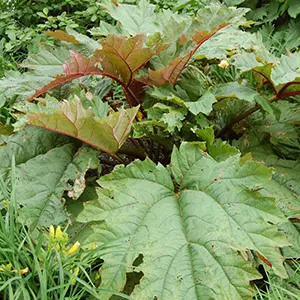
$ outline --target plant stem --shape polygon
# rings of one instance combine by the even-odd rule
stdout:
[[[136,140],[132,138],[129,140],[133,143],[131,144],[134,144],[137,149],[142,151],[143,152],[145,157],[144,158],[148,157],[149,155],[146,150],[144,146],[139,139],[137,140]]]
[[[219,137],[223,135],[227,130],[231,128],[237,123],[251,115],[253,113],[259,110],[261,106],[257,105],[250,109],[234,118],[215,136],[218,137]],[[268,102],[273,102],[279,99],[280,99],[277,94],[268,99]]]
[[[125,146],[123,146],[123,147],[119,149],[118,153],[122,154],[143,160],[148,156],[140,147],[139,149]]]
[[[162,146],[158,143],[157,142],[157,147],[153,158],[154,162],[157,162],[158,164],[159,160],[159,156]]]
[[[127,164],[125,160],[117,154],[111,154],[112,156],[122,164],[126,165]]]

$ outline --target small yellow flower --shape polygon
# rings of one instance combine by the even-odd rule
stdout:
[[[138,111],[136,116],[139,122],[140,121],[144,118],[144,117],[142,112]]]
[[[63,236],[63,233],[60,226],[59,225],[56,229],[56,231],[55,235],[56,239],[60,240]]]
[[[29,269],[27,266],[25,269],[21,269],[19,272],[21,275],[28,273]],[[11,271],[14,273],[19,273],[17,272],[19,271],[15,269]]]
[[[51,225],[49,229],[49,233],[50,239],[54,239],[55,235],[55,230],[53,225]]]
[[[80,269],[81,268],[77,267],[73,270],[74,278],[73,276],[72,283],[73,285],[76,284],[76,279],[74,277],[78,277],[78,276]]]
[[[93,243],[92,245],[91,243],[90,249],[93,250],[97,249],[98,247],[99,246],[95,243]]]
[[[229,67],[229,64],[227,60],[223,60],[217,65],[220,67],[225,69]]]
[[[79,267],[76,267],[74,270],[73,274],[76,276],[78,276],[80,269]]]
[[[20,274],[22,275],[28,273],[29,269],[27,266],[25,269],[20,270]]]
[[[67,243],[68,239],[68,234],[62,231],[60,226],[57,226],[56,230],[52,224],[49,229],[49,235],[50,241],[54,244],[59,243],[63,245]],[[57,246],[56,247],[57,249]]]
[[[5,272],[7,270],[11,270],[12,267],[11,264],[6,264],[8,265],[1,265],[0,270],[0,272]]]
[[[67,256],[70,255],[74,254],[79,248],[80,246],[80,244],[77,240],[77,243],[76,241],[72,247],[71,247],[67,253]]]

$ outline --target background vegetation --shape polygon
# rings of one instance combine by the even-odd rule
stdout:
[[[218,232],[215,244],[210,247],[217,260],[228,255],[228,261],[217,262],[222,266],[237,266],[243,279],[239,283],[237,274],[230,270],[227,275],[233,280],[232,287],[220,277],[220,288],[202,282],[204,275],[219,278],[220,270],[211,275],[199,261],[203,271],[194,286],[204,286],[198,299],[296,299],[300,298],[299,169],[299,131],[300,7],[297,0],[150,1],[153,7],[142,1],[115,1],[81,0],[49,1],[22,0],[0,1],[0,176],[0,231],[0,296],[4,299],[124,299],[159,299],[143,282],[143,275],[152,285],[155,280],[150,275],[160,268],[160,258],[139,248],[163,247],[159,242],[163,229],[149,226],[155,221],[150,219],[138,228],[147,227],[157,239],[146,238],[143,230],[136,235],[131,230],[139,220],[142,210],[124,211],[122,204],[131,205],[130,199],[138,199],[135,207],[161,197],[166,200],[177,195],[186,206],[193,205],[185,195],[185,190],[204,191],[225,202],[227,193],[237,196],[227,205],[234,208],[236,199],[248,199],[254,216],[245,230],[249,237],[254,231],[262,240],[253,238],[249,243],[236,231],[237,241],[233,240],[230,247],[222,245],[224,236]],[[137,57],[144,59],[135,69],[125,58],[119,61],[109,55],[114,51],[130,47],[132,41],[143,46]],[[63,116],[74,111],[92,122],[89,128],[75,134],[66,124]],[[124,16],[127,5],[140,5],[132,14],[148,15],[137,29]],[[176,261],[176,254],[173,258],[181,273],[176,275],[176,283],[184,282],[186,261]],[[160,212],[175,214],[168,205],[157,212],[156,222],[170,220]],[[91,128],[108,132],[105,138],[92,140]],[[246,261],[244,265],[229,255],[234,251]],[[148,198],[140,194],[156,188],[160,191]],[[167,243],[181,243],[178,231]],[[204,221],[212,208],[208,207],[207,213],[197,212]],[[174,22],[173,31],[164,23],[164,19]],[[227,184],[222,179],[223,173],[234,182]],[[256,201],[263,198],[265,208],[260,207]],[[246,218],[245,210],[237,211],[237,215]],[[225,224],[227,219],[219,213],[220,223]],[[124,61],[129,64],[130,77],[125,70]],[[186,213],[191,220],[195,207]],[[197,37],[194,28],[205,33]],[[151,48],[151,55],[146,55],[145,47]],[[219,7],[212,13],[206,7]],[[188,224],[200,226],[195,219]],[[125,37],[118,40],[109,34]],[[256,161],[252,161],[246,153],[250,153]],[[101,61],[102,69],[94,66]],[[57,126],[60,121],[63,125],[61,131]],[[166,289],[163,299],[169,299]],[[210,226],[209,235],[215,233]],[[198,174],[203,168],[205,175]],[[236,158],[239,152],[243,159]],[[50,120],[56,120],[56,127]]]

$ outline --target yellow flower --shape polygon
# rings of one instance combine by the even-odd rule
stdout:
[[[140,121],[144,118],[144,117],[142,112],[138,111],[136,116],[139,122]]]
[[[20,270],[20,274],[22,275],[28,273],[29,269],[27,266],[25,269]]]
[[[63,245],[64,244],[66,244],[68,240],[68,234],[62,231],[60,226],[57,226],[56,230],[52,224],[49,229],[49,233],[50,241],[54,244],[58,242]]]
[[[27,266],[25,269],[21,269],[19,272],[21,275],[28,273],[29,269]],[[11,271],[14,273],[19,273],[17,272],[19,271],[15,269]]]
[[[60,240],[62,238],[63,234],[63,233],[60,226],[59,225],[56,229],[56,231],[55,235],[56,239]]]
[[[78,277],[78,276],[80,269],[81,268],[77,267],[73,270],[74,278],[73,276],[72,283],[73,285],[76,284],[76,279],[74,277]]]
[[[80,246],[80,244],[77,240],[72,247],[71,247],[67,253],[67,255],[71,255],[75,253],[79,248]]]
[[[223,60],[217,65],[220,67],[225,69],[228,68],[229,64],[227,60]]]
[[[49,233],[50,239],[54,239],[55,235],[55,230],[53,225],[51,225],[49,229]]]
[[[93,243],[92,245],[91,243],[90,249],[93,250],[97,249],[98,247],[99,246],[95,243]]]
[[[0,272],[3,272],[7,270],[11,270],[12,267],[11,264],[6,264],[8,265],[0,265],[3,267],[0,267]]]

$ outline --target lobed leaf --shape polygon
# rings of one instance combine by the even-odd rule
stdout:
[[[253,70],[256,75],[256,78],[259,83],[268,84],[272,87],[276,95],[279,99],[284,98],[290,96],[298,95],[300,92],[300,74],[299,70],[300,64],[300,57],[299,53],[293,53],[287,56],[283,54],[280,59],[278,59],[268,53],[267,55],[264,51],[260,53],[243,53],[235,55],[233,64],[239,69],[243,72],[250,70]]]
[[[45,86],[35,91],[33,95],[26,100],[31,101],[43,94],[56,87],[74,79],[93,74],[102,75],[101,70],[95,65],[98,61],[96,57],[86,58],[81,54],[71,51],[71,55],[70,60],[66,62],[63,66],[64,74],[62,75],[57,75],[54,80]]]
[[[243,136],[238,141],[233,143],[244,153],[255,150],[255,148],[264,145],[270,147],[272,154],[273,149],[282,154],[284,157],[293,159],[299,156],[300,147],[299,136],[299,130],[298,125],[300,122],[299,106],[295,103],[290,103],[286,101],[282,101],[275,103],[271,103],[271,107],[275,113],[265,115],[261,113],[253,114],[248,120],[249,125]]]
[[[36,90],[34,94],[26,100],[31,101],[43,94],[56,87],[65,83],[84,76],[95,75],[107,76],[119,82],[123,87],[127,96],[135,101],[129,101],[132,106],[139,103],[140,101],[143,84],[135,82],[134,78],[138,70],[144,66],[154,55],[166,49],[169,46],[157,41],[150,47],[145,47],[145,35],[140,35],[130,38],[120,37],[116,35],[108,35],[106,39],[101,42],[102,49],[97,51],[93,56],[86,58],[82,54],[71,51],[71,58],[63,64],[63,68],[64,74],[56,75],[54,79],[48,84],[43,87]],[[39,64],[43,59],[43,54],[37,55],[35,67],[42,71],[50,68],[47,64],[44,68]],[[33,59],[32,56],[26,65],[32,66],[31,62]],[[62,72],[56,72],[56,74]]]
[[[131,296],[136,299],[222,299],[226,297],[232,299],[252,299],[252,293],[248,281],[261,277],[249,261],[248,250],[257,251],[262,260],[272,267],[277,274],[287,276],[282,265],[283,259],[276,248],[288,245],[283,235],[278,232],[276,224],[284,220],[273,199],[267,198],[252,190],[270,181],[271,171],[262,164],[254,162],[248,157],[240,159],[238,154],[218,163],[195,145],[183,144],[179,150],[173,150],[170,168],[178,189],[175,189],[172,178],[168,170],[160,165],[156,165],[148,159],[143,162],[136,161],[125,168],[120,168],[99,180],[98,200],[88,202],[77,220],[81,222],[92,221],[88,238],[89,242],[96,241],[102,245],[104,263],[101,268],[102,280],[101,287],[121,291],[126,281],[126,272],[143,272],[143,277]],[[134,267],[133,263],[140,254],[142,257],[142,263]],[[110,297],[102,294],[103,300]]]
[[[191,112],[195,115],[202,113],[208,115],[212,110],[213,109],[212,106],[217,100],[215,96],[209,91],[208,90],[205,94],[200,97],[197,101],[193,102],[185,102],[185,104]]]
[[[67,27],[66,30],[67,32],[60,30],[51,31],[49,30],[45,32],[44,33],[58,40],[71,43],[77,45],[84,45],[87,50],[92,54],[95,50],[101,48],[100,44],[96,41],[90,38],[86,35],[78,33],[74,29]]]
[[[258,92],[244,85],[242,85],[237,82],[229,82],[231,83],[227,83],[216,86],[213,90],[213,93],[218,100],[220,100],[226,98],[236,98],[241,100],[245,100],[250,102],[254,102],[255,98],[259,96]]]
[[[280,224],[280,230],[286,234],[288,240],[291,244],[290,248],[285,246],[282,250],[284,257],[288,259],[300,259],[300,229],[298,225],[298,221],[300,217],[300,205],[299,201],[300,195],[300,186],[299,182],[300,174],[300,160],[295,160],[281,159],[273,153],[269,153],[264,147],[256,147],[256,149],[252,152],[255,159],[259,161],[263,161],[267,166],[274,168],[273,180],[264,185],[261,192],[265,195],[275,197],[277,198],[277,204],[285,215],[289,220]]]
[[[22,62],[20,66],[26,68],[30,70],[35,70],[37,74],[43,75],[47,74],[47,76],[54,76],[63,72],[63,65],[66,60],[70,58],[70,53],[69,49],[63,47],[59,47],[55,48],[50,46],[46,46],[40,49],[39,53],[35,54],[31,54]]]
[[[0,175],[9,178],[11,158],[14,154],[16,163],[16,183],[15,181],[17,203],[21,208],[20,213],[20,217],[24,223],[28,225],[31,231],[46,226],[57,225],[65,221],[67,217],[64,207],[63,195],[65,191],[72,189],[72,184],[77,178],[81,178],[85,173],[88,168],[97,168],[99,163],[97,156],[97,151],[92,149],[83,147],[78,152],[71,139],[51,132],[29,126],[23,130],[5,139],[5,143],[0,148]]]
[[[101,59],[101,65],[104,73],[119,80],[127,87],[132,81],[137,71],[142,67],[156,54],[166,49],[167,46],[158,42],[151,48],[144,45],[146,38],[143,34],[130,38],[127,38],[123,36],[111,35],[107,36],[107,38],[101,42],[102,49],[97,51],[97,53]]]
[[[154,33],[158,31],[159,27],[158,23],[156,23],[157,15],[154,10],[156,6],[144,0],[140,0],[137,5],[123,4],[119,4],[111,3],[104,5],[109,14],[115,19],[121,23],[122,27],[122,32],[128,35],[135,35],[141,33],[145,33],[150,34]]]
[[[78,139],[86,143],[111,154],[116,153],[125,141],[130,132],[132,124],[138,111],[138,106],[127,110],[121,109],[121,110],[101,119],[97,117],[91,108],[84,109],[79,98],[75,97],[73,101],[69,101],[59,102],[55,99],[47,99],[46,105],[44,105],[29,103],[19,110],[26,113],[25,120],[27,124],[59,132]]]
[[[226,23],[219,26],[218,28],[214,28],[210,31],[199,31],[195,30],[192,38],[195,44],[191,50],[188,53],[181,57],[178,57],[173,60],[166,66],[160,69],[154,71],[149,69],[149,77],[145,80],[153,85],[157,86],[161,86],[167,83],[169,83],[174,86],[182,72],[200,46],[217,32],[228,25]]]

